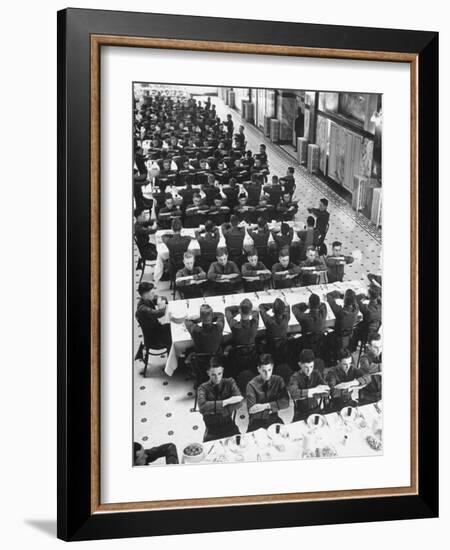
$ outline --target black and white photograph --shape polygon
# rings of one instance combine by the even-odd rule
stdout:
[[[133,465],[149,465],[271,461],[377,456],[383,454],[382,359],[382,94],[317,90],[237,88],[134,82],[132,93],[133,140],[134,254],[132,261],[134,308],[134,410]]]
[[[356,1],[319,3],[172,1],[166,4],[113,0],[31,3],[5,5],[2,105],[4,264],[2,287],[4,389],[3,442],[13,443],[2,454],[3,548],[51,550],[62,542],[84,542],[84,548],[156,549],[250,547],[256,549],[333,545],[333,550],[361,544],[368,550],[401,544],[417,550],[447,535],[450,516],[449,482],[449,369],[440,367],[448,320],[447,293],[438,292],[447,279],[446,229],[450,187],[439,182],[450,140],[444,120],[449,120],[450,70],[450,40],[443,2],[406,6],[383,0],[371,8]],[[24,324],[24,303],[39,320]]]

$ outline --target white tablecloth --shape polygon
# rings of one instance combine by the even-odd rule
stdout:
[[[187,300],[177,300],[168,303],[168,315],[179,319],[186,316],[198,315],[201,305],[205,303],[209,304],[215,312],[224,312],[226,306],[238,306],[244,298],[249,298],[255,309],[261,303],[272,303],[278,296],[291,306],[300,302],[308,303],[310,293],[316,293],[327,306],[326,328],[334,327],[335,317],[325,297],[328,292],[338,290],[343,293],[349,288],[353,289],[357,293],[367,293],[367,286],[358,280],[356,281],[337,282],[331,284],[315,285],[307,287],[297,287],[283,290],[275,289],[262,292],[244,293],[222,296],[217,296]],[[171,322],[172,345],[164,371],[171,376],[177,367],[178,356],[194,344],[184,323]],[[289,332],[300,332],[300,327],[295,317],[291,314],[289,325]],[[231,333],[227,322],[225,322],[224,336]],[[259,332],[265,330],[263,322],[260,316]]]
[[[301,459],[310,459],[325,458],[317,449],[322,449],[328,447],[333,455],[328,458],[356,457],[361,456],[381,456],[384,451],[374,449],[367,443],[367,436],[376,434],[379,440],[381,433],[377,430],[382,430],[381,402],[378,406],[371,404],[362,406],[357,409],[359,415],[355,422],[346,424],[339,413],[332,413],[325,415],[326,423],[323,428],[310,429],[305,420],[285,425],[287,437],[277,436],[276,440],[270,437],[271,430],[260,429],[252,433],[241,435],[247,445],[236,450],[236,447],[231,448],[226,439],[212,441],[203,444],[205,453],[204,459],[199,463],[230,462],[248,462]]]

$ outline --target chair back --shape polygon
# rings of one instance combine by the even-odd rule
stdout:
[[[267,343],[268,343],[269,352],[270,352],[273,358],[275,365],[287,362],[289,357],[288,348],[288,341],[287,337],[279,337],[277,338],[270,338]]]
[[[217,355],[212,353],[206,353],[192,352],[189,356],[188,366],[191,366],[188,369],[191,377],[194,381],[194,387],[197,388],[201,383],[205,382],[208,378],[207,373],[207,369],[210,363],[211,358]]]
[[[252,344],[248,345],[238,345],[233,348],[231,355],[232,362],[231,369],[236,377],[237,374],[245,370],[255,370],[257,365],[257,361],[256,344]]]
[[[139,254],[141,258],[142,260],[143,258],[143,254],[137,238],[138,237],[134,236],[134,241],[138,250]]]

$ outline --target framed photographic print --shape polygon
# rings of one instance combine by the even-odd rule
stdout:
[[[76,540],[432,517],[438,515],[438,331],[437,248],[438,34],[431,32],[73,9],[58,12],[58,241],[59,245],[58,454],[58,537]]]

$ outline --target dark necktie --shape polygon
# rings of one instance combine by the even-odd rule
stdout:
[[[262,388],[264,392],[266,398],[267,398],[268,386],[268,381],[265,381],[262,386]]]
[[[217,384],[214,388],[215,399],[218,400],[219,400],[220,392],[219,384],[218,386]]]

